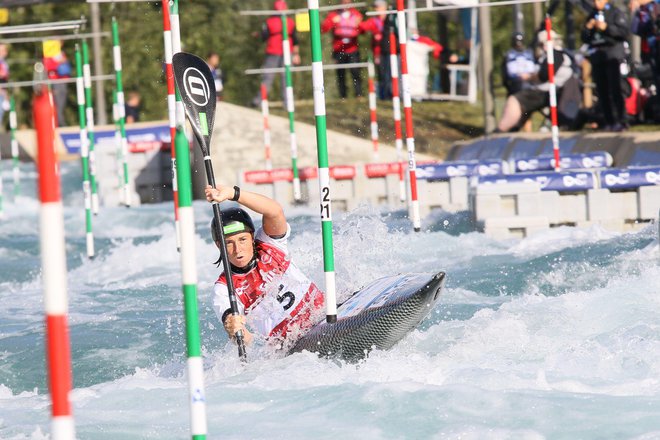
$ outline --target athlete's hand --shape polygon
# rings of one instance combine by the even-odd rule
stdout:
[[[247,330],[245,326],[246,320],[245,316],[241,315],[228,315],[224,322],[224,326],[226,331],[232,340],[234,340],[238,331],[242,331],[243,335],[243,339],[246,345],[250,344],[254,336]]]
[[[210,185],[206,185],[205,191],[205,195],[208,202],[222,202],[226,200],[229,200],[234,197],[235,191],[233,187],[218,185],[215,189]]]

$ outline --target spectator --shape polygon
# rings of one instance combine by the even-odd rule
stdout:
[[[622,80],[620,66],[625,57],[624,43],[629,33],[629,25],[624,12],[610,4],[608,0],[594,0],[594,7],[586,19],[582,32],[582,39],[589,47],[589,57],[592,67],[592,74],[596,87],[598,98],[605,120],[604,130],[611,131],[622,131],[626,129],[624,99],[621,84]]]
[[[8,47],[4,44],[0,44],[0,126],[2,126],[2,122],[5,111],[9,110],[9,98],[6,89],[1,86],[9,81],[9,66],[7,61],[8,51]]]
[[[631,27],[631,32],[641,38],[641,63],[649,66],[653,75],[653,81],[657,91],[660,84],[660,49],[658,39],[660,39],[660,4],[652,0],[638,0],[633,8]]]
[[[49,79],[66,79],[71,77],[72,69],[71,64],[68,60],[65,53],[61,48],[62,44],[61,41],[44,42],[44,66]],[[63,82],[51,83],[51,89],[56,110],[57,126],[65,126],[65,110],[67,101],[68,89],[68,84]],[[50,49],[45,49],[48,43]]]
[[[502,73],[503,83],[507,91],[507,97],[519,92],[522,90],[531,86],[530,80],[537,74],[538,66],[535,61],[534,55],[531,49],[525,47],[524,40],[524,35],[520,32],[514,32],[512,36],[511,47],[505,55],[502,65]],[[524,125],[523,131],[531,132],[531,120],[528,119]]]
[[[222,101],[223,81],[223,75],[222,71],[220,67],[220,57],[218,53],[214,52],[210,52],[207,56],[206,61],[210,69],[213,76],[216,93],[216,101]]]
[[[360,57],[358,43],[358,36],[360,33],[360,24],[362,21],[362,14],[355,9],[348,6],[351,0],[341,0],[341,4],[346,6],[339,10],[335,11],[331,11],[321,25],[321,32],[326,33],[331,31],[333,36],[332,56],[338,64],[360,63]],[[361,73],[359,68],[351,68],[350,72],[353,79],[354,91],[356,97],[362,96],[361,77]],[[345,81],[346,69],[337,69],[337,79],[339,94],[341,98],[347,98],[347,90]]]
[[[266,55],[262,67],[263,69],[274,68],[280,68],[284,66],[283,43],[283,28],[282,17],[279,13],[269,17],[263,25],[261,35],[262,39],[266,42]],[[295,29],[295,23],[293,19],[286,17],[288,39],[292,55],[292,62],[295,66],[300,63],[299,48],[297,35]],[[262,76],[262,81],[266,86],[269,92],[276,73],[264,73]],[[286,80],[284,74],[280,74],[282,98],[286,109]],[[288,9],[286,1],[282,0],[276,0],[274,3],[274,9],[278,11],[284,11]],[[251,104],[255,107],[259,106],[261,102],[261,91],[259,90],[252,100]]]
[[[431,53],[434,59],[439,60],[441,54],[443,50],[443,46],[430,38],[419,34],[418,30],[414,28],[409,28],[410,36],[407,47],[408,63],[408,71],[410,79],[410,92],[411,96],[417,99],[423,99],[428,93],[428,85],[429,67],[428,54]]]
[[[139,92],[135,91],[129,91],[125,105],[125,122],[130,124],[131,123],[139,122],[140,117],[141,105],[141,96]]]
[[[547,34],[545,30],[538,33],[537,43],[537,62],[538,66],[537,73],[530,79],[531,83],[530,87],[523,89],[507,98],[496,132],[517,131],[529,118],[533,113],[550,105],[549,91],[551,86],[548,80],[548,66],[546,53],[543,48],[547,41]],[[554,68],[555,74],[554,78],[558,97],[561,93],[561,89],[573,76],[573,63],[571,59],[561,48],[561,43],[557,34],[553,30],[551,35],[554,45]]]
[[[398,30],[396,14],[386,14],[383,25],[382,37],[380,43],[380,50],[381,62],[379,66],[379,77],[384,78],[383,85],[380,90],[383,94],[378,96],[381,99],[392,99],[391,69],[390,54],[390,33],[398,36]]]
[[[384,13],[388,9],[388,4],[386,0],[375,0],[374,5],[374,11],[383,13],[379,15],[374,15],[359,24],[360,33],[372,33],[372,45],[373,61],[376,68],[378,85],[377,91],[377,95],[380,99],[384,99],[388,85],[391,95],[391,76],[389,71],[385,74],[381,68],[382,63],[385,61],[382,57],[382,48],[381,44],[383,37],[384,25],[386,17]]]
[[[534,55],[531,49],[526,48],[524,44],[524,35],[520,32],[514,32],[512,36],[512,46],[505,55],[502,66],[502,73],[503,83],[507,91],[507,96],[512,95],[530,86],[530,80],[537,72],[538,66],[535,61]]]

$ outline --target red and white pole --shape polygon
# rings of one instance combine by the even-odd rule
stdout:
[[[37,159],[39,194],[41,204],[40,215],[40,235],[42,276],[44,291],[44,301],[46,316],[46,343],[47,367],[52,405],[51,416],[51,424],[52,438],[56,440],[75,439],[75,429],[69,396],[72,385],[72,378],[67,318],[68,305],[67,290],[67,274],[64,231],[63,206],[61,200],[59,165],[55,152],[54,139],[54,114],[52,100],[47,87],[43,85],[40,93],[35,95],[33,103],[33,114],[37,137]]]
[[[378,161],[378,155],[379,139],[377,117],[377,102],[375,88],[375,83],[374,79],[375,75],[375,68],[370,56],[368,63],[368,78],[369,98],[370,120],[371,136],[373,147],[374,160]]]
[[[406,193],[403,166],[402,155],[403,144],[402,137],[400,102],[399,82],[398,63],[396,41],[396,37],[392,28],[390,28],[390,66],[392,86],[392,93],[393,113],[395,132],[395,137],[396,155],[398,164],[400,188],[400,201],[403,202],[406,200]]]
[[[271,149],[271,135],[269,123],[269,112],[268,91],[265,83],[261,83],[261,107],[263,118],[264,141],[265,155],[265,164],[268,171],[272,170]]]
[[[551,119],[551,128],[553,148],[554,158],[554,165],[555,171],[560,171],[559,129],[558,126],[557,101],[557,94],[554,76],[555,72],[554,67],[554,45],[552,39],[552,30],[551,19],[549,15],[546,15],[545,24],[547,38],[546,45],[546,52],[548,68],[548,81],[550,85],[549,91],[549,95]]]
[[[176,105],[174,77],[172,63],[173,51],[171,26],[169,4],[169,0],[162,0],[164,48],[167,89],[168,94],[167,99],[168,117],[171,139],[172,188],[175,214],[175,224],[177,249],[180,249],[180,235],[179,208],[178,192],[176,172],[177,168],[176,161],[175,143],[176,131]]]
[[[411,197],[412,218],[414,231],[420,231],[421,225],[416,177],[415,144],[412,113],[412,100],[410,92],[410,79],[408,73],[406,22],[404,8],[404,0],[397,0],[397,14],[398,34],[401,56],[401,69],[404,110],[406,126],[406,142],[408,154],[408,166]]]

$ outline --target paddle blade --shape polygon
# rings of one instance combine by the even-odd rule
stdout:
[[[216,104],[216,93],[214,80],[210,69],[204,60],[190,53],[180,52],[173,56],[172,63],[176,85],[181,97],[187,115],[197,139],[205,155],[209,155],[210,139],[212,134]]]

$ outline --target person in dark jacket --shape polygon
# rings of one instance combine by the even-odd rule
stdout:
[[[620,66],[625,57],[625,49],[624,44],[629,34],[630,27],[624,12],[610,4],[608,0],[594,0],[594,8],[588,16],[582,30],[582,39],[589,47],[589,58],[592,65],[592,75],[595,83],[598,97],[605,121],[604,131],[621,131],[626,129],[624,99],[621,84],[622,80]]]

